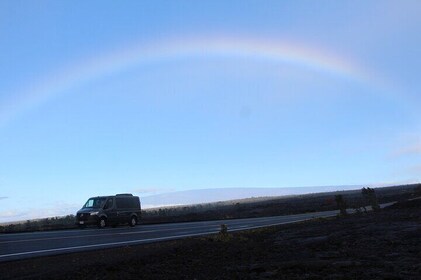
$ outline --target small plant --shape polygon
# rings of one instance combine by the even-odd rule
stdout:
[[[376,212],[380,210],[380,208],[375,191],[374,189],[368,187],[362,189],[362,194],[371,206],[373,210],[374,211]]]
[[[220,230],[219,234],[222,235],[227,235],[228,233],[228,228],[226,224],[221,224],[220,226]]]
[[[343,216],[347,216],[348,212],[347,214],[346,207],[347,207],[346,204],[345,200],[344,200],[342,195],[335,195],[335,200],[340,211],[340,215]]]
[[[416,185],[418,186],[414,187],[413,191],[413,195],[416,197],[421,197],[421,185]]]
[[[228,232],[228,228],[226,224],[221,224],[220,226],[220,230],[217,237],[216,236],[216,240],[221,241],[229,241],[231,239],[231,235]]]

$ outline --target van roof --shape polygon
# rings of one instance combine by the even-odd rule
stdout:
[[[102,196],[90,197],[93,198],[102,198],[117,197],[137,197],[132,195],[134,194],[130,194],[128,193],[126,194],[118,194],[114,195]]]

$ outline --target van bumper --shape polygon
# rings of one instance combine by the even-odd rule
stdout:
[[[79,226],[92,225],[97,225],[99,221],[99,217],[96,215],[84,214],[84,215],[80,217],[79,214],[76,219],[75,224]]]

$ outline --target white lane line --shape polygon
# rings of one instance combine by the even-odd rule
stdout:
[[[233,219],[207,221],[189,222],[177,223],[155,224],[151,224],[143,225],[143,228],[147,228],[151,227],[156,228],[167,227],[171,227],[174,225],[180,226],[200,224],[212,225],[213,224],[218,225],[222,223],[236,223],[260,221],[270,221],[278,219],[286,218],[290,218],[304,216],[311,213],[303,213],[301,214],[285,215],[260,218]],[[90,232],[99,232],[97,231],[106,232],[111,232],[120,231],[122,228],[109,228],[105,229],[88,229],[78,230],[76,229],[66,230],[44,231],[34,232],[16,233],[10,234],[14,236],[26,235],[30,236],[37,235],[47,235],[59,233],[75,233],[79,232],[83,233]],[[13,242],[18,242],[23,240],[17,241],[0,241],[0,243]],[[28,240],[28,241],[36,239],[25,239],[24,241]],[[48,239],[44,238],[39,238],[39,240]],[[331,212],[330,210],[325,212]],[[323,213],[322,211],[317,213]],[[94,235],[88,235],[91,236],[96,236]],[[171,228],[167,230],[172,230]]]
[[[59,237],[50,237],[42,238],[28,239],[18,240],[0,241],[0,244],[17,243],[26,242],[51,240],[70,239],[86,238],[93,237],[102,237],[118,235],[132,235],[145,233],[169,231],[180,230],[192,229],[192,230],[206,227],[210,227],[217,226],[213,222],[208,225],[200,225],[192,227],[193,226],[187,227],[180,227],[165,229],[148,230],[125,232],[103,233],[98,234],[82,235],[67,236]],[[250,225],[242,225],[238,226],[237,224],[245,221],[237,221],[234,223],[227,223],[228,226],[239,228],[245,228]],[[271,222],[276,219],[274,217],[271,219],[266,218],[264,219],[257,219],[256,223],[257,222]],[[307,219],[314,218],[316,216],[311,216]],[[281,217],[287,217],[285,216],[275,217],[278,219]],[[295,222],[293,221],[285,221],[288,222]],[[288,218],[292,218],[289,215]]]
[[[310,217],[311,218],[307,218],[299,220],[289,221],[277,223],[266,225],[253,226],[246,229],[254,229],[259,228],[272,226],[285,224],[296,223],[300,222],[315,219]],[[232,229],[227,231],[237,231],[246,230],[242,228],[240,229]],[[336,216],[336,214],[330,214],[322,217],[329,217]]]
[[[68,236],[57,237],[45,238],[27,239],[19,240],[1,241],[0,244],[15,243],[25,242],[38,241],[54,240],[63,239],[72,239],[90,237],[110,236],[117,235],[121,235],[126,234],[128,233],[111,233],[109,234],[89,235]],[[156,230],[152,231],[143,231],[133,232],[130,234],[138,234],[142,233],[155,232]]]
[[[32,239],[15,240],[5,241],[0,241],[0,244],[15,243],[25,242],[38,241],[54,240],[65,239],[73,239],[89,237],[97,237],[123,235],[130,235],[146,233],[157,232],[170,231],[179,230],[192,229],[192,230],[201,228],[206,227],[213,227],[211,226],[206,225],[202,225],[200,226],[179,228],[181,227],[166,229],[151,230],[143,231],[122,232],[112,233],[97,234],[93,235],[94,234],[88,235],[69,236],[59,237],[40,238]]]
[[[53,252],[67,251],[71,250],[89,248],[102,247],[106,247],[116,245],[143,243],[154,241],[162,241],[174,239],[178,239],[188,237],[207,235],[211,234],[218,233],[218,231],[209,231],[207,232],[191,234],[185,234],[172,236],[153,238],[128,241],[115,242],[98,244],[67,247],[51,249],[24,252],[0,255],[0,259],[15,256],[29,255],[33,254]],[[294,223],[313,219],[311,218],[307,218],[301,220],[282,222],[264,225],[248,227],[248,228],[235,229],[227,230],[230,232],[245,230],[274,226],[284,224]],[[334,216],[337,214],[332,214],[328,216]]]
[[[0,258],[4,258],[14,256],[18,256],[35,254],[42,253],[53,252],[66,251],[78,249],[88,248],[92,248],[104,246],[122,245],[124,244],[143,243],[153,241],[162,241],[171,239],[175,239],[179,238],[196,236],[209,234],[216,233],[215,231],[211,231],[213,232],[208,232],[193,234],[178,235],[172,236],[155,238],[127,241],[107,243],[88,245],[76,246],[51,249],[31,251],[27,252],[14,253],[10,254],[0,255]]]
[[[246,228],[251,226],[249,225],[245,225],[241,226],[235,226],[235,228]]]

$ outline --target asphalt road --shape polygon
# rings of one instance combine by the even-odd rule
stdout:
[[[219,232],[221,224],[227,224],[229,232],[297,222],[315,218],[335,216],[339,211],[326,211],[324,212],[318,212],[294,215],[257,218],[211,221],[180,223],[149,225],[139,225],[133,228],[126,226],[102,229],[90,228],[79,230],[67,230],[27,233],[5,234],[0,234],[0,262],[43,256],[115,247],[177,239],[188,237],[212,234]]]

